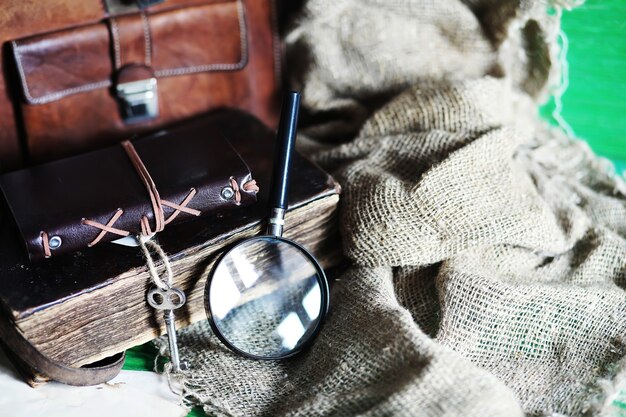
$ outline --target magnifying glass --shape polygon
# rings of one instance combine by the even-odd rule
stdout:
[[[215,264],[208,278],[205,290],[205,306],[211,327],[220,340],[232,350],[245,356],[257,359],[281,359],[294,355],[306,347],[318,333],[329,306],[329,293],[328,284],[324,271],[314,257],[302,246],[282,236],[287,201],[290,165],[295,141],[300,95],[296,92],[290,92],[284,100],[277,137],[271,192],[269,201],[270,215],[266,236],[258,236],[241,241],[222,254]]]

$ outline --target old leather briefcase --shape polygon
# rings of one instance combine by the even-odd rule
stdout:
[[[280,54],[275,26],[275,13],[273,0],[85,0],[80,2],[61,0],[12,2],[0,0],[0,39],[3,43],[2,76],[0,90],[0,172],[11,170],[31,162],[37,163],[113,144],[128,138],[133,134],[153,131],[165,125],[221,107],[237,108],[250,112],[270,126],[275,126]]]

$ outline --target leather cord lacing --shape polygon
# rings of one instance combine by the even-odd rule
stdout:
[[[179,204],[174,203],[166,200],[162,200],[156,186],[143,162],[130,141],[124,141],[121,144],[147,191],[149,196],[155,221],[154,230],[151,226],[148,217],[144,215],[141,219],[141,236],[150,236],[163,230],[165,226],[173,220],[182,212],[197,216],[202,213],[198,210],[186,207],[197,193],[196,188],[191,188],[184,200]],[[106,225],[87,219],[82,220],[83,224],[101,229],[101,231],[92,242],[87,245],[90,247],[96,245],[108,233],[112,233],[124,237],[130,235],[129,231],[124,230],[113,227],[114,223],[121,217],[124,211],[119,208]],[[174,212],[166,219],[164,213],[164,206],[174,209]]]
[[[195,216],[200,216],[202,212],[187,206],[197,194],[197,190],[193,187],[179,204],[161,199],[159,192],[146,167],[131,142],[127,140],[121,144],[147,191],[149,196],[154,216],[154,229],[151,225],[149,218],[145,215],[140,219],[141,233],[142,239],[137,240],[146,242],[148,238],[161,231],[181,213],[185,213]],[[87,218],[82,219],[81,224],[99,229],[98,235],[89,243],[88,248],[97,245],[109,233],[123,237],[131,235],[130,231],[121,229],[114,226],[124,213],[123,208],[118,208],[108,221],[104,224]],[[235,178],[231,176],[228,181],[234,192],[234,201],[236,205],[241,205],[241,191],[258,193],[259,189],[255,180],[251,179],[240,187]],[[42,231],[41,235],[42,247],[46,258],[51,257],[51,250],[48,232]],[[164,206],[175,210],[165,219]],[[140,242],[143,252],[147,254],[147,248]],[[164,287],[159,285],[160,289]]]
[[[41,234],[42,244],[44,252],[44,255],[47,259],[51,256],[51,252],[49,244],[49,238],[48,234],[44,231],[42,231]]]

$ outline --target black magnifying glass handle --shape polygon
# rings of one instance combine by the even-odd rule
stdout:
[[[272,179],[269,202],[270,216],[268,224],[267,234],[280,237],[283,233],[284,219],[285,212],[288,206],[289,177],[293,150],[295,145],[300,97],[298,92],[292,91],[286,95],[283,101],[275,148]]]

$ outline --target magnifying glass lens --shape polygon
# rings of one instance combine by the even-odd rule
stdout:
[[[327,304],[327,297],[323,273],[314,260],[299,246],[285,239],[266,236],[244,241],[227,252],[215,267],[208,290],[207,307],[214,329],[223,341],[239,352],[258,358],[273,359],[287,356],[299,350],[315,334],[324,315]]]

